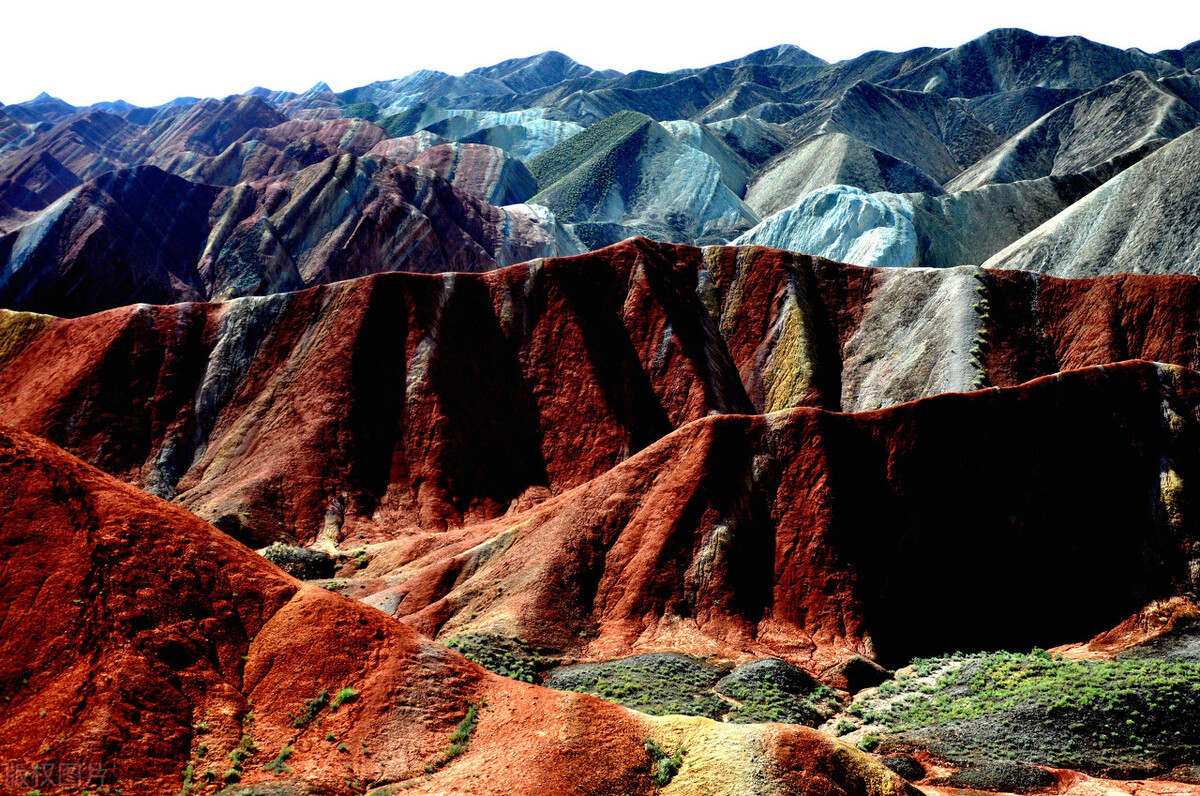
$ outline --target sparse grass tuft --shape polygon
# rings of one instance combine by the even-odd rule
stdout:
[[[313,698],[306,702],[304,710],[299,714],[293,717],[292,723],[294,727],[300,729],[305,727],[312,722],[324,707],[329,704],[329,694],[326,688],[322,690]]]
[[[645,750],[652,762],[651,777],[656,786],[663,787],[669,784],[681,767],[687,751],[685,746],[681,746],[672,754],[668,754],[654,739],[646,738],[643,742]]]
[[[270,762],[262,766],[263,770],[279,775],[283,775],[291,773],[290,769],[286,764],[286,760],[290,758],[292,754],[292,748],[285,744],[280,750],[277,756]]]
[[[330,711],[335,711],[342,705],[353,701],[358,697],[358,693],[354,688],[346,687],[340,690],[335,696],[330,706]]]
[[[487,705],[483,700],[478,705],[468,704],[467,712],[464,718],[450,735],[450,746],[435,760],[425,766],[425,772],[431,775],[457,757],[466,752],[476,727],[479,709]]]

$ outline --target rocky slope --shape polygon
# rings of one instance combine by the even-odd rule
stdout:
[[[0,643],[0,752],[7,762],[5,789],[84,787],[132,795],[196,792],[303,794],[348,794],[400,785],[417,793],[443,793],[469,787],[476,793],[575,793],[581,782],[599,791],[650,794],[673,778],[677,790],[705,794],[741,787],[765,794],[847,792],[871,796],[900,796],[912,789],[866,755],[807,728],[775,725],[725,726],[703,719],[646,717],[591,697],[551,691],[494,675],[371,608],[296,581],[196,517],[101,474],[41,440],[0,428],[0,483],[9,498],[1,508],[0,540],[5,550],[6,598],[0,617],[7,631]],[[667,774],[643,738],[688,762]]]
[[[516,203],[500,208],[459,190],[422,164],[434,164],[470,192],[508,198],[530,190],[528,174],[493,147],[483,157],[493,166],[458,169],[435,148],[414,166],[399,166],[382,156],[335,155],[299,171],[222,190],[176,177],[150,166],[115,171],[87,182],[0,238],[0,302],[9,307],[73,316],[136,302],[161,303],[229,298],[289,290],[381,271],[484,270],[537,257],[576,253],[580,245],[545,208]]]
[[[697,138],[698,147],[689,146],[648,116],[625,111],[607,119],[531,160],[530,167],[541,189],[533,201],[547,206],[565,221],[574,222],[576,234],[589,244],[606,244],[638,234],[675,242],[699,240],[723,241],[757,222],[757,217],[730,189],[725,180],[738,181],[736,170],[726,178],[720,162],[702,148],[707,144],[715,151],[720,143],[709,137]],[[733,152],[724,158],[730,171]]]
[[[984,265],[999,268],[1015,268],[1072,277],[1120,273],[1195,273],[1200,265],[1197,242],[1200,231],[1195,215],[1195,203],[1188,198],[1197,195],[1197,175],[1193,166],[1200,151],[1200,135],[1195,131],[1180,137],[994,255]]]
[[[934,94],[889,89],[859,81],[838,97],[790,121],[788,125],[801,142],[765,170],[746,193],[747,202],[757,211],[766,215],[785,207],[810,190],[834,183],[851,184],[868,190],[935,191],[1000,144],[1002,139],[960,106]]]
[[[1117,158],[1135,162],[1141,152],[1149,151],[1195,128],[1200,122],[1200,111],[1162,83],[1152,80],[1144,72],[1134,72],[1061,105],[1012,137],[994,152],[954,179],[947,187],[951,191],[968,189],[984,185],[1087,172]]]
[[[0,109],[0,570],[0,747],[5,793],[80,792],[67,775],[122,794],[654,793],[915,796],[997,791],[1172,796],[1197,793],[1200,546],[1191,487],[1200,459],[1200,279],[1194,275],[1197,45],[1155,54],[1001,29],[956,48],[872,53],[830,65],[791,45],[674,73],[598,71],[551,51],[454,76],[427,71],[338,93],[322,82],[301,93],[258,88],[222,100],[183,98],[154,109],[113,102],[78,109],[50,96]],[[833,735],[882,756],[883,768]]]
[[[1194,374],[1132,364],[1108,373],[1092,370],[995,394],[936,398],[870,415],[835,416],[803,408],[767,418],[713,418],[690,423],[616,469],[534,510],[468,535],[439,536],[434,549],[409,554],[385,545],[366,573],[378,586],[398,581],[377,603],[431,633],[501,632],[552,648],[574,647],[581,624],[586,631],[586,656],[607,658],[643,649],[681,648],[780,656],[821,668],[853,651],[895,666],[917,655],[962,648],[1024,648],[1086,637],[1117,622],[1153,597],[1194,588],[1182,548],[1188,544],[1186,519],[1175,526],[1145,501],[1149,489],[1166,505],[1187,500],[1185,490],[1162,490],[1164,466],[1187,470],[1191,429],[1172,441],[1162,435],[1162,402],[1190,417]],[[1073,484],[1058,499],[1039,486],[1041,475],[1022,464],[1030,454]],[[1025,595],[1002,587],[1013,578],[1032,578],[1041,566],[1054,568],[1055,580]],[[1123,580],[1125,587],[1082,601],[1076,596],[1101,572]],[[966,464],[955,474],[943,470],[939,489],[922,487],[927,474],[948,460]],[[910,619],[936,603],[942,619],[927,627]],[[1103,543],[1084,543],[1077,534],[1105,533]],[[960,537],[964,522],[977,531],[970,543]],[[938,600],[946,591],[956,596],[952,606]],[[1146,395],[1138,409],[1129,398]]]
[[[732,241],[731,245],[754,245],[807,253],[845,263],[874,267],[903,267],[917,265],[917,233],[912,222],[915,209],[902,198],[890,204],[855,187],[838,185],[815,190],[799,202],[776,213]]]
[[[280,538],[332,545],[362,534],[374,542],[394,537],[397,528],[441,529],[494,518],[580,486],[691,421],[716,413],[771,412],[805,406],[857,412],[985,385],[1016,385],[1045,374],[1128,359],[1147,359],[1194,369],[1200,362],[1194,336],[1177,331],[1200,292],[1194,278],[1120,277],[1082,283],[979,269],[859,269],[755,247],[699,249],[635,241],[582,257],[541,261],[480,275],[382,275],[307,292],[215,304],[127,308],[68,321],[25,313],[5,313],[0,405],[9,421],[53,440],[117,476],[174,499],[242,539],[261,545]],[[484,383],[492,398],[483,406],[467,398]],[[560,368],[564,355],[582,366]]]

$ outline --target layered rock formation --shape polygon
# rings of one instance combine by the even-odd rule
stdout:
[[[1196,169],[1192,168],[1200,151],[1200,133],[1193,131],[1165,146],[991,257],[984,265],[999,268],[1018,268],[1063,276],[1080,277],[1121,273],[1193,274],[1200,265],[1200,227],[1197,223],[1195,202],[1188,200],[1198,193]]]
[[[493,675],[375,610],[294,580],[227,536],[185,512],[103,475],[41,440],[5,428],[0,431],[0,484],[8,498],[0,509],[0,540],[6,552],[6,597],[0,616],[7,630],[0,644],[0,687],[6,706],[0,721],[0,752],[8,762],[6,789],[39,784],[116,790],[134,796],[244,784],[243,792],[350,794],[389,785],[427,794],[470,788],[481,793],[573,794],[581,783],[605,792],[653,794],[658,770],[642,739],[652,739],[670,755],[685,747],[689,766],[660,779],[697,793],[714,793],[743,782],[764,793],[797,793],[795,789],[900,796],[911,789],[864,754],[805,727],[759,726],[726,727],[703,719],[646,717],[588,696],[555,692]],[[514,741],[520,750],[520,765],[513,767]]]
[[[342,154],[273,180],[239,184],[225,191],[194,183],[148,166],[112,172],[74,190],[0,239],[0,301],[9,307],[74,316],[136,302],[167,303],[263,294],[384,271],[484,270],[537,257],[576,253],[580,246],[546,209],[522,204],[501,208],[461,192],[427,168],[396,166],[385,158]],[[506,172],[500,155],[490,179],[484,169],[458,171],[457,178],[468,190],[508,197],[522,185],[517,163]]]
[[[451,144],[447,143],[424,150],[409,165],[428,168],[462,192],[493,205],[504,205],[524,202],[537,193],[538,183],[522,163],[498,148],[480,144]]]
[[[580,646],[578,627],[586,629],[585,655],[607,659],[641,649],[672,647],[722,654],[778,655],[819,668],[854,650],[895,666],[915,656],[955,649],[1020,648],[1086,637],[1115,624],[1153,598],[1191,587],[1186,556],[1187,520],[1174,524],[1163,511],[1186,513],[1187,489],[1161,486],[1185,482],[1194,460],[1195,373],[1133,363],[1082,371],[1001,391],[937,397],[875,413],[842,416],[804,408],[764,417],[708,418],[690,423],[602,476],[532,510],[485,526],[377,548],[369,584],[388,590],[369,599],[428,633],[500,632],[558,649]],[[1082,598],[1096,576],[1124,585]],[[1006,587],[1014,578],[1037,580],[1039,588],[1019,594]],[[926,624],[917,619],[931,605],[938,604],[940,620]],[[1164,404],[1182,426],[1175,432],[1164,428]],[[1059,479],[1051,490],[1043,479],[1043,467]]]
[[[1128,566],[1131,543],[1157,550],[1126,591],[1077,614],[1078,626],[1022,615],[1005,643],[1053,643],[1100,630],[1189,577],[1175,517],[1186,515],[1196,341],[1176,327],[1200,299],[1200,283],[1190,277],[1123,277],[1081,282],[975,269],[861,269],[754,247],[697,249],[636,241],[584,257],[543,261],[479,275],[383,275],[286,296],[204,305],[117,310],[72,321],[5,312],[0,407],[9,421],[60,443],[110,472],[177,501],[248,543],[293,538],[331,550],[364,538],[377,556],[361,594],[428,633],[484,627],[563,646],[582,629],[596,638],[592,656],[672,644],[835,662],[853,651],[896,659],[947,647],[944,627],[926,637],[902,623],[887,561],[906,559],[905,573],[962,571],[950,552],[934,554],[968,517],[987,539],[1014,528],[1055,545],[1054,560],[1067,598],[1084,576],[1119,564],[1057,535],[1078,527],[1140,528],[1101,545]],[[984,384],[1018,385],[1037,376],[1127,359],[1174,363],[1101,368],[968,398],[927,398]],[[967,611],[1001,611],[993,589],[1019,562],[980,551],[997,569]],[[922,487],[938,462],[956,462],[952,487]],[[1045,466],[1074,481],[1069,489],[1038,487]],[[1079,497],[1095,489],[1096,518],[1078,522]],[[595,586],[644,566],[645,584]],[[822,408],[859,411],[921,399],[877,414],[827,414]],[[757,419],[707,416],[787,411]],[[1159,484],[1162,509],[1144,499]],[[873,537],[897,522],[906,533]],[[485,406],[469,397],[488,384]],[[756,560],[767,570],[730,568]],[[997,633],[999,618],[977,626]],[[963,630],[962,645],[983,643]]]
[[[541,190],[533,201],[549,206],[562,220],[576,223],[576,235],[593,246],[640,234],[677,242],[696,240],[722,241],[757,222],[757,217],[730,189],[725,180],[737,181],[736,171],[726,178],[719,162],[701,148],[708,142],[715,152],[721,143],[704,136],[697,137],[698,149],[680,142],[671,132],[644,115],[624,111],[534,158],[529,164]],[[734,163],[734,153],[727,152],[726,162]]]
[[[831,65],[793,46],[776,47],[713,66],[666,73],[597,71],[553,51],[455,75],[426,71],[337,93],[321,82],[302,94],[258,88],[220,101],[183,98],[154,109],[106,102],[80,110],[50,97],[4,107],[0,124],[0,234],[19,228],[61,196],[108,171],[150,164],[196,183],[231,187],[285,178],[335,157],[372,153],[406,165],[417,160],[468,193],[497,206],[535,200],[574,227],[554,231],[559,248],[523,256],[599,248],[636,234],[690,244],[723,243],[826,186],[849,185],[867,192],[905,194],[903,201],[879,197],[894,208],[914,206],[918,265],[977,265],[1151,152],[1200,124],[1200,85],[1189,67],[1189,48],[1155,54],[1112,48],[1075,37],[1044,37],[1018,30],[996,30],[954,49],[922,48],[902,53],[874,52]],[[240,278],[279,290],[294,284],[277,279],[278,257],[263,250]],[[519,225],[543,211],[519,209],[511,223]],[[497,263],[516,259],[490,252]]]
[[[131,794],[652,793],[914,796],[909,785],[830,735],[890,753],[890,765],[936,796],[961,786],[1178,796],[1186,785],[1093,781],[1074,771],[1188,780],[1199,704],[1194,694],[1200,559],[1191,485],[1200,462],[1200,286],[1195,267],[1196,45],[1155,54],[1001,29],[954,49],[925,48],[828,64],[791,45],[677,73],[595,71],[553,51],[452,76],[428,71],[339,93],[322,82],[299,94],[260,88],[222,100],[183,98],[154,109],[113,102],[78,109],[50,96],[0,108],[0,535],[6,578],[0,609],[0,750],[7,792],[60,791],[64,770],[93,789]],[[532,685],[538,681],[594,693],[634,709]]]
[[[894,207],[858,189],[847,186],[832,186],[814,191],[796,204],[778,212],[732,241],[731,245],[755,245],[787,250],[824,257],[835,261],[870,267],[900,267],[917,265],[917,234],[912,223],[913,208],[902,197]]]

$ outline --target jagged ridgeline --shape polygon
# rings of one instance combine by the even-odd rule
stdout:
[[[867,265],[996,265],[1072,276],[1129,271],[1190,274],[1197,268],[1197,181],[1191,164],[1200,112],[1200,46],[1152,53],[1002,28],[955,48],[872,53],[833,64],[786,44],[713,66],[667,73],[598,71],[553,51],[455,75],[426,71],[337,93],[322,83],[301,94],[259,88],[221,100],[182,98],[152,109],[112,101],[78,109],[48,95],[0,108],[0,302],[11,308],[73,315],[140,301],[165,302],[264,294],[382,271],[485,270],[528,259],[583,252],[635,235],[688,244],[755,243]]]

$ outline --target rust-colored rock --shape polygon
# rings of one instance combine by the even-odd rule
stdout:
[[[133,796],[179,792],[213,793],[230,780],[292,787],[295,793],[348,794],[393,783],[420,793],[574,794],[582,784],[593,792],[652,795],[651,764],[641,739],[654,738],[670,751],[687,744],[689,765],[675,776],[680,789],[690,793],[722,793],[752,781],[764,792],[902,796],[908,787],[865,755],[809,729],[774,726],[728,727],[704,719],[647,717],[588,696],[550,691],[498,677],[368,607],[293,580],[249,550],[182,510],[123,485],[32,436],[0,428],[0,541],[5,553],[5,598],[0,613],[5,632],[0,639],[0,755],[7,763],[3,793],[74,792],[81,785],[102,786]],[[480,708],[466,754],[445,760],[450,735],[470,703]],[[355,692],[339,706],[306,703],[324,692],[327,700],[346,687]],[[277,757],[286,768],[265,769]]]

